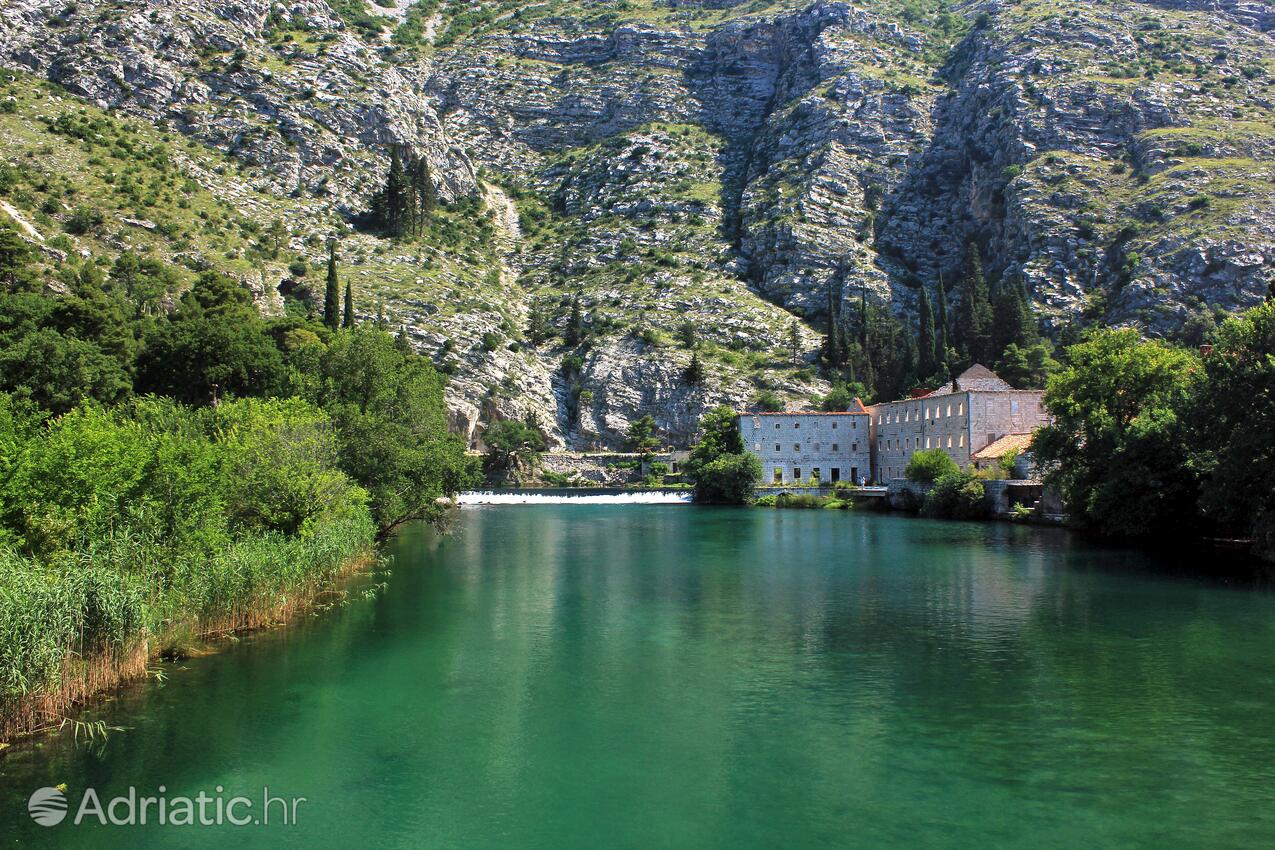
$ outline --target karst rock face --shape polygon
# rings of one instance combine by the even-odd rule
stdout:
[[[1136,325],[1160,335],[1261,301],[1275,273],[1275,12],[1259,0],[1038,0],[938,3],[641,0],[623,6],[589,1],[368,6],[364,19],[320,1],[3,0],[0,63],[52,81],[89,102],[230,153],[244,164],[244,187],[293,202],[292,210],[329,208],[347,218],[364,210],[387,170],[392,144],[426,158],[443,202],[475,198],[485,244],[466,245],[463,234],[425,249],[352,236],[350,273],[418,348],[449,364],[453,425],[480,445],[482,424],[504,417],[533,417],[556,445],[616,445],[631,420],[649,412],[673,441],[686,441],[706,407],[723,403],[745,408],[762,389],[800,405],[827,388],[810,367],[829,300],[871,298],[911,317],[920,289],[955,275],[969,244],[977,245],[990,280],[1021,279],[1049,327],[1080,321]],[[318,254],[330,219],[296,214],[297,249]],[[572,337],[573,311],[590,330],[583,342]],[[692,379],[691,352],[700,352],[701,375]],[[539,317],[548,335],[523,333]]]

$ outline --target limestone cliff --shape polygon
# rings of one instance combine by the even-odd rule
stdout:
[[[217,0],[81,0],[58,7],[38,0],[1,0],[0,63],[52,80],[91,103],[225,153],[242,167],[227,172],[188,156],[188,174],[257,221],[287,217],[294,251],[317,262],[326,235],[344,231],[343,264],[367,316],[380,309],[453,376],[449,397],[457,427],[478,441],[483,421],[532,415],[557,445],[615,444],[631,419],[650,411],[673,440],[686,439],[706,405],[747,404],[763,389],[800,404],[827,388],[810,368],[828,295],[868,294],[911,316],[919,289],[953,273],[969,243],[978,244],[992,280],[1021,275],[1046,321],[1132,323],[1166,335],[1260,300],[1275,274],[1275,46],[1270,5],[1252,0],[994,0],[962,6],[939,0],[674,1],[408,2]],[[348,228],[385,174],[389,144],[405,144],[427,159],[448,209],[441,225],[421,243],[394,244]],[[306,295],[284,264],[261,264],[247,274],[269,308],[279,290]],[[797,352],[785,342],[797,318]]]

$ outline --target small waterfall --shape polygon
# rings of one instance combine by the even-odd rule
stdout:
[[[534,491],[530,490],[510,491],[477,491],[460,494],[456,502],[461,505],[512,505],[589,504],[633,505],[648,504],[689,504],[692,499],[691,491],[615,491],[583,490],[576,492],[561,489],[553,491]]]

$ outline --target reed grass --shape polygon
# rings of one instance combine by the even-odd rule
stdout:
[[[371,543],[376,529],[367,514],[324,526],[312,534],[299,537],[272,533],[247,535],[209,557],[172,551],[166,564],[154,542],[136,540],[126,554],[119,551],[120,540],[105,541],[54,568],[10,552],[0,552],[0,741],[63,726],[68,712],[98,694],[146,676],[151,658],[188,656],[212,639],[286,622],[324,597],[340,578],[367,565],[372,557]],[[124,566],[124,572],[103,565],[113,561]]]

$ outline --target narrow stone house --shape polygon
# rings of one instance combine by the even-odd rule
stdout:
[[[763,467],[763,484],[799,484],[813,481],[823,484],[845,481],[855,483],[871,480],[871,416],[860,400],[856,399],[850,411],[824,413],[816,412],[744,413],[739,416],[739,427],[747,448],[760,459]]]
[[[1043,390],[1017,390],[983,365],[973,365],[948,385],[918,397],[875,405],[871,409],[874,480],[885,482],[902,477],[914,452],[937,448],[944,450],[963,469],[970,467],[976,453],[1008,435],[1029,435],[1037,428],[1048,424],[1049,420],[1042,403]]]

